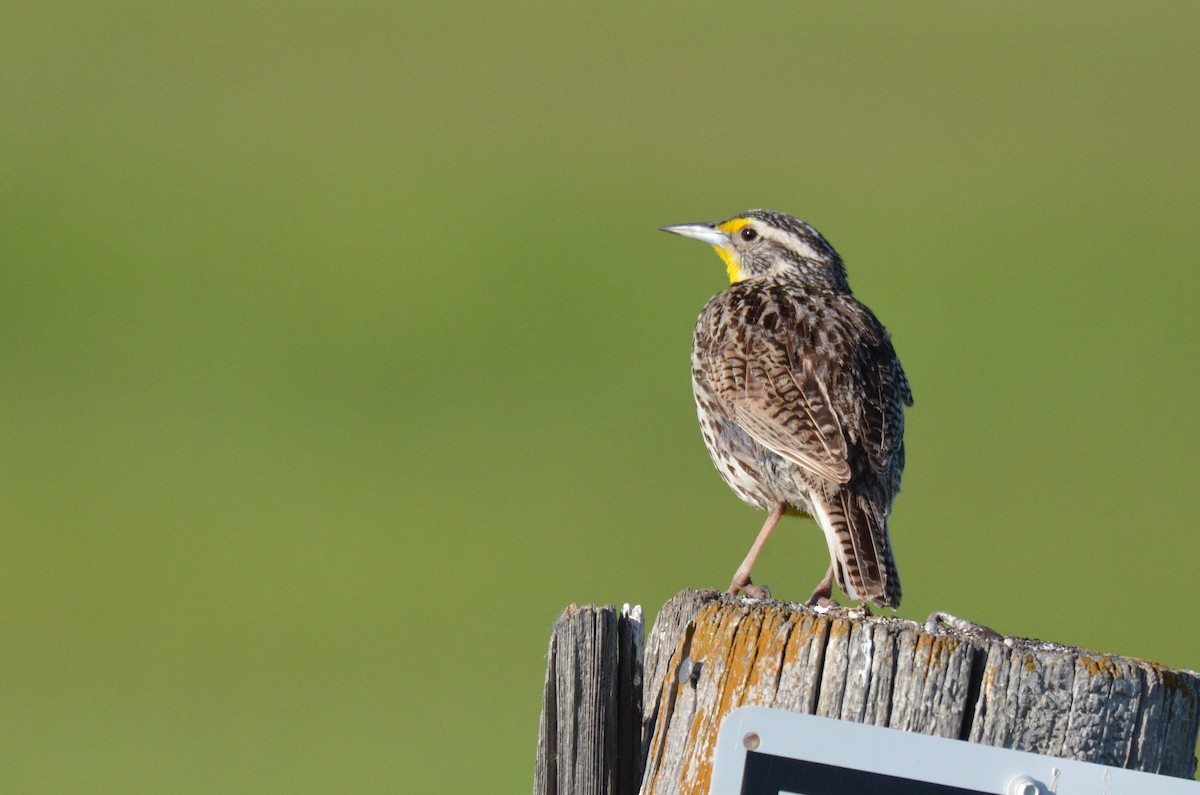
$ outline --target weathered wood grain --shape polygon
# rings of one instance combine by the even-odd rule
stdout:
[[[720,598],[719,592],[711,590],[686,590],[681,592],[661,608],[647,637],[645,651],[644,709],[643,724],[642,769],[646,766],[645,754],[649,751],[649,741],[656,723],[667,670],[671,665],[674,652],[686,634],[690,633],[689,627],[698,611],[705,605]]]
[[[553,630],[549,647],[537,752],[534,795],[633,795],[640,782],[643,637],[641,610],[627,606],[619,613],[614,607],[572,606],[564,610]]]
[[[1188,778],[1195,770],[1194,750],[1200,721],[1200,674],[1165,669],[1152,663],[979,631],[932,630],[911,621],[858,615],[846,610],[823,611],[799,605],[741,600],[712,592],[683,592],[664,607],[650,634],[647,661],[644,795],[707,792],[716,737],[721,720],[736,707],[755,704]]]
[[[717,731],[725,715],[741,705],[761,705],[1179,777],[1191,777],[1196,769],[1195,748],[1200,722],[1200,673],[1167,669],[1154,663],[998,634],[955,618],[935,615],[926,625],[839,609],[823,610],[799,605],[738,599],[715,591],[684,591],[662,607],[646,641],[643,679],[641,612],[574,606],[564,611],[551,637],[534,792],[546,795],[636,792],[651,795],[707,792]]]

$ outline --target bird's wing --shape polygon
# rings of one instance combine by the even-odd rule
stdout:
[[[844,411],[853,412],[858,433],[872,469],[881,473],[891,466],[893,457],[901,451],[904,426],[903,406],[912,406],[913,400],[908,381],[886,333],[880,326],[872,330],[871,344],[860,345],[857,351],[856,375],[862,397],[856,406],[845,406]]]
[[[811,361],[800,360],[795,367],[791,362],[793,352],[751,338],[740,344],[730,342],[711,360],[715,370],[710,377],[719,397],[729,408],[731,416],[743,430],[762,445],[820,478],[837,483],[848,483],[851,477],[846,442],[841,422],[832,404],[826,386],[817,375],[817,369]]]

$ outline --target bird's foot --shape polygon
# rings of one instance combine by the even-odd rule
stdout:
[[[734,576],[728,589],[728,593],[735,596],[739,594],[744,594],[751,598],[759,600],[767,600],[771,599],[771,593],[769,588],[765,585],[756,586],[752,584],[749,574],[739,570]]]
[[[821,582],[819,582],[806,603],[808,606],[831,607],[839,607],[838,603],[832,599],[832,588],[834,576],[834,570],[832,564]]]

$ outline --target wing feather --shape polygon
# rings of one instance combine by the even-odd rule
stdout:
[[[788,351],[761,344],[746,346],[729,342],[715,359],[721,370],[712,380],[721,399],[729,406],[731,416],[752,438],[782,457],[822,479],[841,484],[849,482],[851,476],[846,441],[840,418],[834,409],[825,384],[816,376],[816,368],[809,361],[794,369],[790,365]]]

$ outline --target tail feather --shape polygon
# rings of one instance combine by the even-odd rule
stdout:
[[[886,515],[869,501],[852,493],[849,489],[842,488],[832,495],[814,495],[819,521],[825,533],[838,585],[853,599],[872,602],[885,607],[898,607],[901,599],[901,586],[888,535]]]

